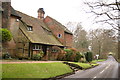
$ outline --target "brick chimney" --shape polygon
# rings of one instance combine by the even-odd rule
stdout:
[[[9,28],[10,24],[10,20],[11,10],[11,2],[2,2],[2,7],[3,11],[2,16],[2,27],[5,28]]]
[[[44,19],[44,15],[45,13],[43,8],[39,8],[38,11],[38,19],[43,20]]]

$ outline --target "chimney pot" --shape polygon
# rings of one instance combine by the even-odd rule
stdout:
[[[43,20],[44,18],[44,16],[45,12],[43,8],[39,8],[38,11],[38,19]]]

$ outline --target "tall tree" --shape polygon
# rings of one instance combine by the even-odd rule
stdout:
[[[115,31],[114,30],[104,29],[98,29],[90,31],[89,38],[90,36],[90,45],[92,48],[93,53],[98,54],[99,54],[101,58],[105,58],[109,52],[113,52],[116,53],[116,49],[117,45],[116,46],[117,39],[116,38]]]
[[[78,22],[77,27],[74,33],[74,47],[81,51],[82,52],[84,52],[88,50],[88,46],[87,33],[82,27],[80,23],[79,24]]]

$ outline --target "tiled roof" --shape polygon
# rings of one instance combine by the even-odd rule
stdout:
[[[21,17],[20,26],[20,28],[27,37],[32,43],[37,43],[51,45],[64,46],[54,37],[49,29],[43,21],[33,17],[27,15],[18,11],[16,11],[18,15],[22,16]],[[33,31],[28,31],[27,29],[27,25],[32,26],[33,27]],[[52,34],[49,34],[50,33]]]
[[[11,15],[13,15],[20,18],[20,17],[16,12],[12,6],[11,7]]]
[[[51,17],[50,16],[46,16],[49,17],[53,22],[54,23],[58,25],[63,29],[64,29],[64,31],[72,35],[72,32],[70,31],[63,25],[62,24]]]

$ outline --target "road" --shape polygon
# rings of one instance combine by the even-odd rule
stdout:
[[[90,80],[94,80],[99,78],[103,78],[99,80],[101,80],[109,78],[109,79],[112,78],[114,80],[115,79],[116,80],[118,77],[118,64],[115,59],[111,56],[109,56],[107,60],[103,62],[99,62],[100,65],[94,68],[86,70],[81,70],[72,75],[66,77],[60,80],[67,80],[67,79],[71,80],[69,79],[74,80],[80,80],[81,77],[82,79],[85,78],[89,78]]]

